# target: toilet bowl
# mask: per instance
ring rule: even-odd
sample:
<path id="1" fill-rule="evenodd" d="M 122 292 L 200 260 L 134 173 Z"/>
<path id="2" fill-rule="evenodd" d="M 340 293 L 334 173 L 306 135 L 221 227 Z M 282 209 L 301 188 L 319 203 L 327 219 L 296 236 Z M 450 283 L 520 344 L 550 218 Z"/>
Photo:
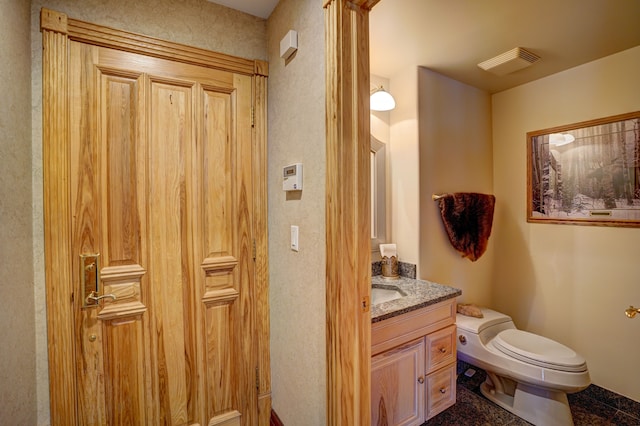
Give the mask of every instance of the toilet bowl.
<path id="1" fill-rule="evenodd" d="M 581 391 L 591 383 L 585 359 L 571 349 L 555 341 L 526 331 L 518 330 L 510 317 L 493 310 L 482 308 L 483 318 L 477 318 L 457 314 L 456 322 L 458 335 L 457 355 L 460 360 L 484 369 L 488 376 L 480 388 L 483 395 L 500 406 L 535 425 L 574 425 L 566 394 Z"/>

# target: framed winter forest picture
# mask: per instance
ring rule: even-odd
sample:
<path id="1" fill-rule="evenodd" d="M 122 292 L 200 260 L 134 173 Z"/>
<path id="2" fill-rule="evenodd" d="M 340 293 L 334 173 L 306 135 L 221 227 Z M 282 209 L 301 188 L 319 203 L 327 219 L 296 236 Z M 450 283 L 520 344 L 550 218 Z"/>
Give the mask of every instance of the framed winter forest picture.
<path id="1" fill-rule="evenodd" d="M 640 227 L 640 111 L 527 133 L 527 222 L 634 227 Z"/>

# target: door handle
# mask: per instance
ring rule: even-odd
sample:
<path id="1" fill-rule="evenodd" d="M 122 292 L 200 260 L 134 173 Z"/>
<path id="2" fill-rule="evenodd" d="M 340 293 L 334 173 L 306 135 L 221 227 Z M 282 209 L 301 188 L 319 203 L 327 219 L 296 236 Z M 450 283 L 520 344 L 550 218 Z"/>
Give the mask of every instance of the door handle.
<path id="1" fill-rule="evenodd" d="M 114 301 L 118 298 L 113 294 L 98 295 L 97 292 L 93 291 L 86 297 L 85 301 L 87 305 L 91 305 L 92 304 L 97 305 L 101 299 L 109 298 Z"/>
<path id="2" fill-rule="evenodd" d="M 628 318 L 633 318 L 638 314 L 640 313 L 640 308 L 636 308 L 633 306 L 629 306 L 629 308 L 625 310 L 625 313 Z"/>
<path id="3" fill-rule="evenodd" d="M 80 270 L 81 286 L 83 293 L 83 308 L 93 308 L 98 306 L 101 300 L 106 299 L 116 300 L 116 296 L 113 294 L 100 295 L 100 273 L 99 254 L 82 254 L 80 257 Z"/>

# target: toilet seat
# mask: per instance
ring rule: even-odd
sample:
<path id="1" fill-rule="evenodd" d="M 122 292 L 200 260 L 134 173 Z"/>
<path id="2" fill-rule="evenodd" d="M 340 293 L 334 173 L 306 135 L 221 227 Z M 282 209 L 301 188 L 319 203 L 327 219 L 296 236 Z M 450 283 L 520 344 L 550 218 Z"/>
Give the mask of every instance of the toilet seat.
<path id="1" fill-rule="evenodd" d="M 538 366 L 560 371 L 573 372 L 585 372 L 587 368 L 585 359 L 569 348 L 548 338 L 524 331 L 516 329 L 508 329 L 497 334 L 493 341 L 494 346 L 503 353 L 521 361 Z"/>

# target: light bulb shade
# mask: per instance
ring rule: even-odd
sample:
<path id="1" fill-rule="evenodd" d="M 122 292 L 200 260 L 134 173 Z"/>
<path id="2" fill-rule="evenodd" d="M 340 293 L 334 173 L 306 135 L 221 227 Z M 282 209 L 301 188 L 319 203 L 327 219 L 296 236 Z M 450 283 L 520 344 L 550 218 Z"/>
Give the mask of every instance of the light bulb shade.
<path id="1" fill-rule="evenodd" d="M 370 97 L 370 109 L 374 111 L 388 111 L 394 109 L 396 105 L 393 96 L 381 87 L 373 92 Z"/>

